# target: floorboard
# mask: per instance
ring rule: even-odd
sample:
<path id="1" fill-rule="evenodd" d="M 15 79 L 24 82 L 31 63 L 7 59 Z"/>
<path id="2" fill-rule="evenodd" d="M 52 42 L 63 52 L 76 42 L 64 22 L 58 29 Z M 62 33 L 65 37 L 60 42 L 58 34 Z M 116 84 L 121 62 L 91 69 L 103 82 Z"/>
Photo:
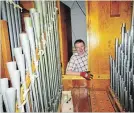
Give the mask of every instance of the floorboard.
<path id="1" fill-rule="evenodd" d="M 88 89 L 86 88 L 73 88 L 72 90 L 73 104 L 74 108 L 74 112 L 89 112 L 90 111 L 89 108 L 90 108 L 89 103 Z"/>

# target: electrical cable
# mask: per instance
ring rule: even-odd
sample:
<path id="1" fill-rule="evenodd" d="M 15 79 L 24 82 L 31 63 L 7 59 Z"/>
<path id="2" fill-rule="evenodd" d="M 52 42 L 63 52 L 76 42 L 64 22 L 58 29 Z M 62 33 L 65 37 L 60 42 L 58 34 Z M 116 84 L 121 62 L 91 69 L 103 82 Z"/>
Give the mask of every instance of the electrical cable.
<path id="1" fill-rule="evenodd" d="M 75 2 L 74 0 L 72 5 L 71 8 L 71 10 Z"/>
<path id="2" fill-rule="evenodd" d="M 77 4 L 85 16 L 86 16 L 85 12 L 84 12 L 78 2 L 77 0 L 76 2 Z"/>

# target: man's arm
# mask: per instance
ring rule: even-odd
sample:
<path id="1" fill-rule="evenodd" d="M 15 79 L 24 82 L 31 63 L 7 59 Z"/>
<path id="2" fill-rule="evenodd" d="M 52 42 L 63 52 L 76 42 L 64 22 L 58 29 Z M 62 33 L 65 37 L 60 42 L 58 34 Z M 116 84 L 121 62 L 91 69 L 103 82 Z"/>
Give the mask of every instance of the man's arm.
<path id="1" fill-rule="evenodd" d="M 66 75 L 80 75 L 80 72 L 68 71 L 66 71 Z"/>
<path id="2" fill-rule="evenodd" d="M 74 76 L 72 75 L 77 76 L 75 75 L 80 76 L 81 76 L 87 80 L 91 80 L 93 77 L 93 75 L 88 72 L 78 72 L 68 71 L 67 70 L 66 75 L 70 75 Z"/>

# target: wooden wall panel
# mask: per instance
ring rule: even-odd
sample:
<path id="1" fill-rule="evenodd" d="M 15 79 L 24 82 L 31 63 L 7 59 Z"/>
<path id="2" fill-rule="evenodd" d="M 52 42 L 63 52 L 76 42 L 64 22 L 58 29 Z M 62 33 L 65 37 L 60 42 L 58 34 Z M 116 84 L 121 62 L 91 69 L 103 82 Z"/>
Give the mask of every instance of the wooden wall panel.
<path id="1" fill-rule="evenodd" d="M 114 59 L 115 42 L 115 38 L 120 38 L 121 36 L 121 27 L 122 23 L 126 23 L 127 27 L 127 31 L 130 27 L 131 15 L 131 1 L 119 1 L 119 5 L 118 3 L 119 9 L 119 14 L 120 14 L 117 18 L 116 16 L 111 17 L 110 14 L 110 1 L 88 1 L 86 4 L 87 14 L 87 18 L 86 16 L 88 27 L 87 31 L 88 33 L 88 45 L 89 59 L 88 63 L 89 65 L 89 69 L 93 74 L 95 77 L 95 78 L 99 77 L 104 76 L 107 78 L 109 78 L 109 55 L 112 55 Z"/>
<path id="2" fill-rule="evenodd" d="M 91 90 L 95 90 L 106 91 L 110 84 L 110 80 L 108 79 L 95 79 L 88 81 L 84 79 L 63 79 L 62 82 L 64 88 L 62 88 L 66 91 L 71 90 L 73 88 L 81 88 L 79 87 L 84 88 L 89 88 Z"/>
<path id="3" fill-rule="evenodd" d="M 9 40 L 8 28 L 7 23 L 5 20 L 0 20 L 0 35 L 1 49 L 1 60 L 0 58 L 1 62 L 1 65 L 0 63 L 1 67 L 1 71 L 2 70 L 0 74 L 1 74 L 1 78 L 9 78 L 9 74 L 7 68 L 6 63 L 12 60 L 11 57 L 10 45 Z"/>
<path id="4" fill-rule="evenodd" d="M 64 91 L 68 91 L 72 89 L 73 88 L 72 81 L 73 80 L 64 80 L 62 81 L 63 87 L 63 88 Z"/>
<path id="5" fill-rule="evenodd" d="M 120 2 L 118 1 L 110 1 L 110 17 L 119 17 L 120 15 Z"/>

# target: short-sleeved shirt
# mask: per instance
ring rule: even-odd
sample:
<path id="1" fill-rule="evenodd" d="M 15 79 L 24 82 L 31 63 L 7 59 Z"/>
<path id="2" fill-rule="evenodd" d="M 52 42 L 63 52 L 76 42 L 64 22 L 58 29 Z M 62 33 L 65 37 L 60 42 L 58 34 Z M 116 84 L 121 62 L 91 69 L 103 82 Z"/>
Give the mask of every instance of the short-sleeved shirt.
<path id="1" fill-rule="evenodd" d="M 82 72 L 87 71 L 88 67 L 88 56 L 87 51 L 82 55 L 77 54 L 79 53 L 74 53 L 70 59 L 70 61 L 68 62 L 66 71 L 71 71 L 78 72 Z"/>

